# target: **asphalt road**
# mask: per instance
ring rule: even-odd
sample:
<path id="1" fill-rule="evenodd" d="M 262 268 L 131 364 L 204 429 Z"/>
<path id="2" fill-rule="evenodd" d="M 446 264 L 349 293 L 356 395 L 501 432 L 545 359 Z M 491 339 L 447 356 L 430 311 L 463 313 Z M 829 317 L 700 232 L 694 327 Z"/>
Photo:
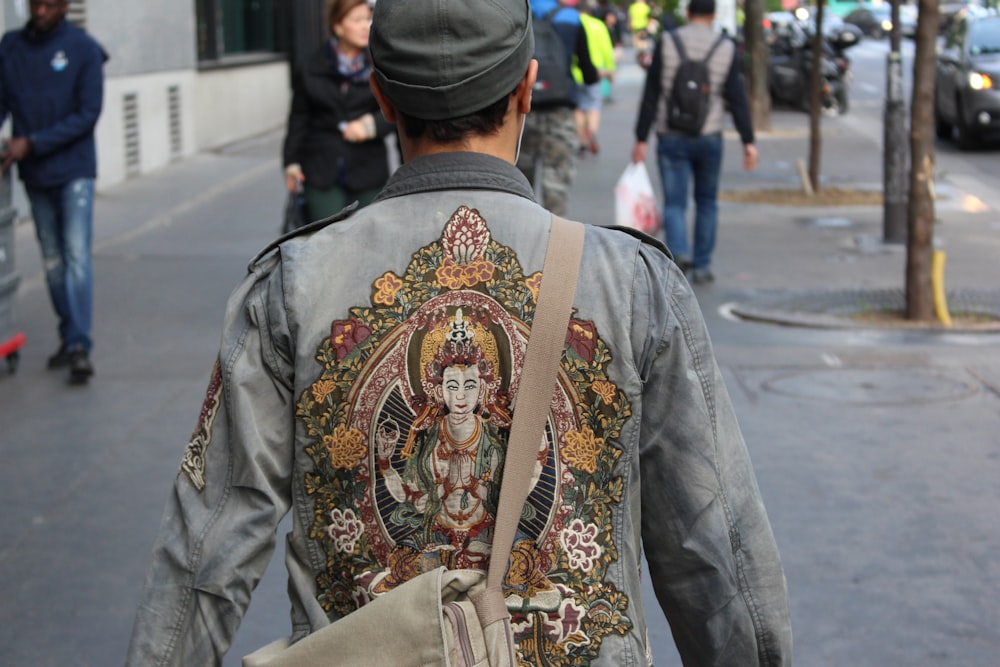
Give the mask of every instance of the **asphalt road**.
<path id="1" fill-rule="evenodd" d="M 791 598 L 798 666 L 995 665 L 1000 651 L 1000 529 L 995 519 L 1000 493 L 1000 347 L 997 336 L 908 331 L 807 329 L 737 321 L 725 307 L 764 290 L 900 284 L 904 257 L 899 251 L 859 252 L 854 240 L 878 233 L 879 210 L 837 211 L 849 224 L 831 229 L 807 223 L 835 212 L 724 205 L 716 263 L 717 282 L 697 291 L 739 417 L 784 560 Z M 121 665 L 144 569 L 164 500 L 195 422 L 218 341 L 224 301 L 248 262 L 276 234 L 283 195 L 278 160 L 279 132 L 225 151 L 199 156 L 99 194 L 95 245 L 97 374 L 88 388 L 67 387 L 62 376 L 44 370 L 44 359 L 58 344 L 29 224 L 16 232 L 17 263 L 23 278 L 17 301 L 18 324 L 29 338 L 17 375 L 0 375 L 0 583 L 0 664 L 15 667 Z M 626 64 L 615 83 L 615 103 L 606 109 L 599 154 L 580 163 L 569 216 L 602 225 L 612 220 L 612 185 L 627 161 L 642 71 Z M 951 253 L 950 285 L 996 286 L 1000 225 L 986 189 L 967 191 L 986 205 L 978 212 L 943 205 L 942 238 Z M 825 172 L 834 182 L 871 181 L 879 163 L 877 131 L 864 103 L 848 116 L 825 123 L 828 136 Z M 735 140 L 728 134 L 723 183 L 755 188 L 789 179 L 793 157 L 802 154 L 804 114 L 777 113 L 779 132 L 759 138 L 763 160 L 758 174 L 741 174 Z M 238 665 L 240 656 L 289 630 L 281 554 L 272 560 L 225 665 Z M 652 595 L 645 598 L 656 665 L 680 664 Z M 858 46 L 863 57 L 878 62 L 878 44 Z M 977 182 L 977 160 L 997 155 L 963 156 Z"/>

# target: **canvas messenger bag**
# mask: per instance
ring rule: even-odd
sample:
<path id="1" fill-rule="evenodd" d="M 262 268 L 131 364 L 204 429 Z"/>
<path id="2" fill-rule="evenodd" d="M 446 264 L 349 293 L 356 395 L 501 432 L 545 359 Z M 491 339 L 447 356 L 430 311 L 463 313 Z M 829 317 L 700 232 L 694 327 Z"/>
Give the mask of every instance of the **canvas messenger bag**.
<path id="1" fill-rule="evenodd" d="M 514 640 L 501 587 L 521 510 L 529 493 L 537 445 L 544 432 L 574 296 L 584 236 L 583 225 L 553 216 L 536 311 L 529 338 L 506 454 L 489 571 L 436 569 L 419 575 L 333 623 L 290 645 L 287 638 L 280 639 L 243 658 L 243 667 L 315 667 L 337 665 L 356 667 L 419 667 L 439 664 L 448 667 L 512 667 L 516 665 Z"/>

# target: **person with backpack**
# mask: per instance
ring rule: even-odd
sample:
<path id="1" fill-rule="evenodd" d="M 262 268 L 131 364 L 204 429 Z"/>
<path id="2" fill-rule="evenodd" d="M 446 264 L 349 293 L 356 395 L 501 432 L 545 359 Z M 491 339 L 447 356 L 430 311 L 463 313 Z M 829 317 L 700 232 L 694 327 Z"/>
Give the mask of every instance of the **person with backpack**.
<path id="1" fill-rule="evenodd" d="M 517 165 L 536 191 L 540 190 L 542 206 L 559 216 L 566 212 L 569 190 L 575 177 L 578 141 L 575 116 L 574 81 L 571 66 L 575 61 L 580 70 L 583 85 L 599 83 L 599 75 L 591 57 L 586 35 L 577 8 L 578 0 L 530 0 L 535 40 L 535 58 L 539 64 L 539 74 L 532 93 L 532 113 L 527 116 Z"/>
<path id="2" fill-rule="evenodd" d="M 636 142 L 632 154 L 632 163 L 645 162 L 648 134 L 654 127 L 657 134 L 657 159 L 664 197 L 663 216 L 666 242 L 678 263 L 696 285 L 714 281 L 711 265 L 718 222 L 718 193 L 723 151 L 722 133 L 725 108 L 727 103 L 743 145 L 743 167 L 753 171 L 758 159 L 751 117 L 735 45 L 729 38 L 714 32 L 715 0 L 691 0 L 687 8 L 688 24 L 664 34 L 657 43 L 647 75 L 635 129 Z M 695 205 L 694 238 L 693 251 L 688 239 L 686 218 L 689 184 L 692 180 Z"/>

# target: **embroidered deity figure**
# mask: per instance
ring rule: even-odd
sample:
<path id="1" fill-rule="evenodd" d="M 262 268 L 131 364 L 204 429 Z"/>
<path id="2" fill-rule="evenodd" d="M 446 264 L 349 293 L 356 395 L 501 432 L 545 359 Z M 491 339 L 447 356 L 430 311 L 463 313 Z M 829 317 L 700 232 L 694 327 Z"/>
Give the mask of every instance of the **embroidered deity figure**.
<path id="1" fill-rule="evenodd" d="M 444 565 L 454 558 L 458 567 L 474 567 L 488 555 L 498 496 L 497 482 L 502 472 L 506 436 L 488 417 L 494 394 L 489 388 L 497 385 L 497 361 L 487 357 L 474 329 L 458 310 L 447 325 L 443 342 L 422 369 L 425 386 L 432 387 L 431 406 L 414 422 L 412 441 L 404 451 L 405 463 L 399 472 L 389 464 L 389 452 L 379 451 L 379 465 L 388 491 L 399 506 L 393 515 L 415 528 L 402 542 L 421 552 L 459 552 L 452 555 L 438 554 Z"/>

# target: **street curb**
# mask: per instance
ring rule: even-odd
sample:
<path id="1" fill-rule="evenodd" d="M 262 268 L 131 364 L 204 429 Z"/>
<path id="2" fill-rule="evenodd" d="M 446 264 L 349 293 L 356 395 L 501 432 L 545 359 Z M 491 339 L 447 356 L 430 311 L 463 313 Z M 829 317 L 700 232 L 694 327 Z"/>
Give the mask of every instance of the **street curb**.
<path id="1" fill-rule="evenodd" d="M 994 320 L 975 324 L 955 324 L 949 328 L 938 322 L 903 321 L 892 323 L 855 319 L 858 314 L 905 311 L 906 301 L 904 289 L 840 289 L 772 290 L 761 291 L 744 301 L 731 304 L 728 311 L 741 319 L 791 326 L 825 329 L 843 329 L 912 330 L 941 333 L 1000 334 L 1000 290 L 956 290 L 947 294 L 947 303 L 952 315 L 957 313 L 982 316 Z"/>

